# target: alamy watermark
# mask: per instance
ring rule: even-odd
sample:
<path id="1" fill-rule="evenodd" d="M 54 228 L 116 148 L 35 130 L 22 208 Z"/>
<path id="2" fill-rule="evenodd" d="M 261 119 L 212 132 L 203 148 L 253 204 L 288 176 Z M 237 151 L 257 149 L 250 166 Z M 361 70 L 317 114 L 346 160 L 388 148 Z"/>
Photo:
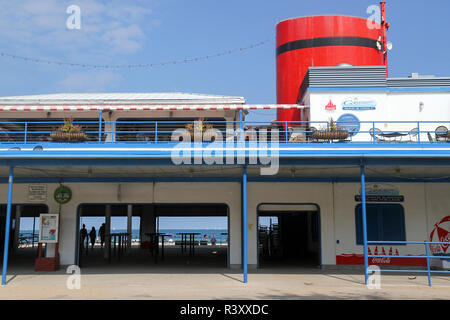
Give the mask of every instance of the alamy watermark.
<path id="1" fill-rule="evenodd" d="M 81 288 L 81 269 L 76 265 L 72 265 L 68 267 L 67 266 L 66 273 L 71 275 L 66 279 L 66 285 L 67 289 L 72 290 L 80 290 Z"/>
<path id="2" fill-rule="evenodd" d="M 172 162 L 176 165 L 206 164 L 207 165 L 221 165 L 225 164 L 230 165 L 243 165 L 247 164 L 252 165 L 261 165 L 260 171 L 261 175 L 276 175 L 279 170 L 279 130 L 272 127 L 269 134 L 267 129 L 259 129 L 257 133 L 254 129 L 247 130 L 237 129 L 239 130 L 227 129 L 224 137 L 221 131 L 213 128 L 204 130 L 201 121 L 195 121 L 193 130 L 182 129 L 178 129 L 173 132 L 170 139 L 178 142 L 171 152 L 171 156 Z"/>
<path id="3" fill-rule="evenodd" d="M 371 30 L 376 29 L 380 29 L 381 21 L 381 8 L 377 5 L 371 5 L 367 8 L 366 13 L 370 15 L 367 19 L 367 28 Z"/>
<path id="4" fill-rule="evenodd" d="M 66 21 L 66 25 L 67 29 L 72 30 L 77 30 L 81 29 L 81 8 L 77 5 L 69 5 L 71 6 L 67 7 L 66 12 L 69 16 Z"/>
<path id="5" fill-rule="evenodd" d="M 368 273 L 369 275 L 367 287 L 372 290 L 375 289 L 381 289 L 381 272 L 380 267 L 379 267 L 375 265 L 372 265 L 368 267 Z"/>

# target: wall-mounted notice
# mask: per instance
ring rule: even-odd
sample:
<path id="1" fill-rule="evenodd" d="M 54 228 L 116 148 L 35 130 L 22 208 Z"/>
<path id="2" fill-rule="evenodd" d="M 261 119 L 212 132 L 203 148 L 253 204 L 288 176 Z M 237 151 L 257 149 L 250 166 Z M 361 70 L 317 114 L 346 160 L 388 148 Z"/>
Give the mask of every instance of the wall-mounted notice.
<path id="1" fill-rule="evenodd" d="M 47 185 L 40 185 L 42 184 L 37 185 L 33 184 L 28 186 L 28 201 L 31 202 L 46 202 L 47 200 Z"/>
<path id="2" fill-rule="evenodd" d="M 40 217 L 39 240 L 40 243 L 57 243 L 58 241 L 59 218 L 59 215 L 55 214 L 41 214 Z"/>
<path id="3" fill-rule="evenodd" d="M 395 186 L 388 184 L 377 183 L 373 184 L 366 184 L 365 189 L 366 187 L 366 202 L 404 202 L 404 196 L 400 194 L 399 189 Z M 359 195 L 355 195 L 355 202 L 362 202 L 361 190 L 360 188 Z"/>

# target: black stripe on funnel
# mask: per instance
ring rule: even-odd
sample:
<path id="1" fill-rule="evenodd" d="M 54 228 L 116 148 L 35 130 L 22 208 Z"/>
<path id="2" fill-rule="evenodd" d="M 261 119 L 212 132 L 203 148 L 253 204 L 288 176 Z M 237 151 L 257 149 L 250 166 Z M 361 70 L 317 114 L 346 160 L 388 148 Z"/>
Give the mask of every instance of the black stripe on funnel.
<path id="1" fill-rule="evenodd" d="M 319 47 L 334 46 L 352 46 L 365 47 L 374 49 L 378 50 L 377 45 L 377 40 L 372 39 L 368 38 L 356 37 L 326 37 L 322 38 L 316 38 L 300 40 L 289 42 L 278 47 L 277 50 L 277 56 L 287 52 L 303 49 Z"/>

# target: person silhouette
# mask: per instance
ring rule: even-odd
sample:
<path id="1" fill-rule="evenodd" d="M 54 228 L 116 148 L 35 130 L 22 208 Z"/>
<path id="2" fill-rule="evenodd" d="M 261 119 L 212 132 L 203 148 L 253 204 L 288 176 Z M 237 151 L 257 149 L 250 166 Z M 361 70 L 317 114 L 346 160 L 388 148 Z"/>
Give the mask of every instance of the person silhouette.
<path id="1" fill-rule="evenodd" d="M 88 236 L 88 235 L 85 224 L 83 224 L 82 229 L 80 231 L 80 244 L 82 249 L 84 249 L 85 247 L 85 241 L 87 240 Z M 87 250 L 87 245 L 86 247 Z"/>
<path id="2" fill-rule="evenodd" d="M 92 247 L 92 249 L 94 248 L 96 237 L 96 232 L 95 227 L 92 227 L 92 228 L 89 234 L 90 239 Z"/>
<path id="3" fill-rule="evenodd" d="M 101 245 L 102 249 L 105 242 L 105 223 L 104 223 L 100 226 L 99 231 L 99 233 Z"/>

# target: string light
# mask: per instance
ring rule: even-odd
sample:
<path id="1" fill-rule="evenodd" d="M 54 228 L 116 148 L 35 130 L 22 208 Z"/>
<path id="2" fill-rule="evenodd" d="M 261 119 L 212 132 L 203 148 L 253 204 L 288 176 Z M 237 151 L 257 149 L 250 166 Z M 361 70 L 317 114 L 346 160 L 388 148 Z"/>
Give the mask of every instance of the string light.
<path id="1" fill-rule="evenodd" d="M 157 63 L 141 64 L 108 65 L 101 65 L 82 63 L 65 62 L 61 61 L 39 59 L 26 57 L 8 53 L 0 51 L 0 56 L 15 59 L 21 60 L 34 63 L 43 64 L 62 66 L 77 67 L 87 68 L 122 69 L 152 68 L 158 66 L 185 64 L 206 60 L 245 51 L 259 47 L 266 44 L 271 40 L 265 40 L 251 45 L 246 47 L 237 48 L 225 51 L 210 55 L 196 57 L 192 58 L 188 58 Z"/>

